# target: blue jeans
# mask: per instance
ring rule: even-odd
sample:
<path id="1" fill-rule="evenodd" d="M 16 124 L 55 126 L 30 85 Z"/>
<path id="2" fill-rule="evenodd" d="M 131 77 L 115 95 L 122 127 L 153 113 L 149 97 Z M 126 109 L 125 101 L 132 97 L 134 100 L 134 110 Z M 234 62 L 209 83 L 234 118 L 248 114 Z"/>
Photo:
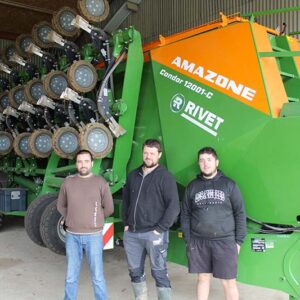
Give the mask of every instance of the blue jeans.
<path id="1" fill-rule="evenodd" d="M 102 238 L 102 232 L 94 234 L 74 234 L 67 232 L 66 237 L 67 272 L 65 283 L 65 295 L 64 300 L 76 300 L 77 298 L 78 282 L 82 259 L 83 257 L 83 251 L 85 251 L 91 274 L 94 292 L 96 300 L 107 300 L 107 296 L 106 285 L 103 273 L 103 268 L 102 253 L 103 249 Z"/>
<path id="2" fill-rule="evenodd" d="M 166 261 L 167 259 L 167 253 L 169 238 L 168 232 L 167 231 L 160 234 L 156 234 L 152 231 L 140 233 L 125 231 L 124 234 L 124 246 L 127 258 L 130 276 L 133 283 L 138 283 L 142 282 L 146 280 L 144 270 L 145 259 L 147 254 L 149 255 L 151 269 L 151 273 L 156 282 L 156 287 L 170 287 L 170 282 L 168 277 Z"/>

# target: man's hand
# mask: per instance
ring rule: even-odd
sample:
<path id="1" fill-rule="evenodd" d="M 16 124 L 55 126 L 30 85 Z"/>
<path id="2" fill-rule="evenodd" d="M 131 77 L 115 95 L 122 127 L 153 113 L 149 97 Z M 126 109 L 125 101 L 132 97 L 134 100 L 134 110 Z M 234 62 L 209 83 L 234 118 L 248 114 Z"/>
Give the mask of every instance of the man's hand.
<path id="1" fill-rule="evenodd" d="M 65 223 L 65 218 L 62 218 L 60 222 L 60 224 L 63 228 L 64 232 L 65 231 L 67 230 L 66 221 Z"/>
<path id="2" fill-rule="evenodd" d="M 129 227 L 130 226 L 125 226 L 124 228 L 124 232 L 128 231 Z"/>
<path id="3" fill-rule="evenodd" d="M 240 252 L 240 246 L 241 245 L 237 244 L 237 249 L 238 255 Z"/>
<path id="4" fill-rule="evenodd" d="M 160 235 L 160 232 L 156 231 L 158 230 L 153 230 L 154 234 L 159 235 Z"/>

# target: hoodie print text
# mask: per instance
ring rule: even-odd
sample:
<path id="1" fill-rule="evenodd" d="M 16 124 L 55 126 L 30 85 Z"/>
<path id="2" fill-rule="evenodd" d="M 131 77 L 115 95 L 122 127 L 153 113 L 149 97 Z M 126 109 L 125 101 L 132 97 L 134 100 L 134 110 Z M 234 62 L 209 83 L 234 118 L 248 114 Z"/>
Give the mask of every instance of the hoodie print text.
<path id="1" fill-rule="evenodd" d="M 199 192 L 195 194 L 195 196 L 194 200 L 196 205 L 201 206 L 199 205 L 216 204 L 222 204 L 225 200 L 225 195 L 224 191 L 215 189 L 208 189 Z"/>

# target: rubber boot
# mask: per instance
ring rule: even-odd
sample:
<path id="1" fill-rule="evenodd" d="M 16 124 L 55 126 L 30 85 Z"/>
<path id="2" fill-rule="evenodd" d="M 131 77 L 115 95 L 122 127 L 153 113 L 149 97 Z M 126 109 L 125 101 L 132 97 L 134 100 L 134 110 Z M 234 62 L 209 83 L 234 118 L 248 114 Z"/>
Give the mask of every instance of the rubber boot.
<path id="1" fill-rule="evenodd" d="M 171 288 L 163 287 L 157 287 L 158 299 L 159 300 L 171 300 Z"/>
<path id="2" fill-rule="evenodd" d="M 134 292 L 135 300 L 146 300 L 148 299 L 147 294 L 147 286 L 145 280 L 144 282 L 136 283 L 132 283 L 133 290 Z"/>

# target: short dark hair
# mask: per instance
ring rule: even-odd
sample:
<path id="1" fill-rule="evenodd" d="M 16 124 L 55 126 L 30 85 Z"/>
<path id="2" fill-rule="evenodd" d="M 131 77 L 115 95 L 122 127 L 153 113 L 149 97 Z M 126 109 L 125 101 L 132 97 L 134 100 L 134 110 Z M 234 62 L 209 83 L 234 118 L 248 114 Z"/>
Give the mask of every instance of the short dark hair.
<path id="1" fill-rule="evenodd" d="M 201 148 L 198 152 L 198 161 L 199 159 L 201 154 L 210 154 L 214 156 L 216 160 L 217 158 L 218 160 L 218 156 L 217 153 L 215 149 L 211 147 L 205 147 Z"/>
<path id="2" fill-rule="evenodd" d="M 156 139 L 147 139 L 143 144 L 143 150 L 145 146 L 149 147 L 153 147 L 157 148 L 157 149 L 159 153 L 162 152 L 162 147 L 160 141 L 159 141 Z"/>
<path id="3" fill-rule="evenodd" d="M 91 152 L 89 150 L 85 149 L 82 149 L 80 150 L 76 153 L 75 160 L 77 160 L 77 157 L 82 154 L 89 154 L 91 158 L 91 161 L 93 161 L 93 156 Z"/>

